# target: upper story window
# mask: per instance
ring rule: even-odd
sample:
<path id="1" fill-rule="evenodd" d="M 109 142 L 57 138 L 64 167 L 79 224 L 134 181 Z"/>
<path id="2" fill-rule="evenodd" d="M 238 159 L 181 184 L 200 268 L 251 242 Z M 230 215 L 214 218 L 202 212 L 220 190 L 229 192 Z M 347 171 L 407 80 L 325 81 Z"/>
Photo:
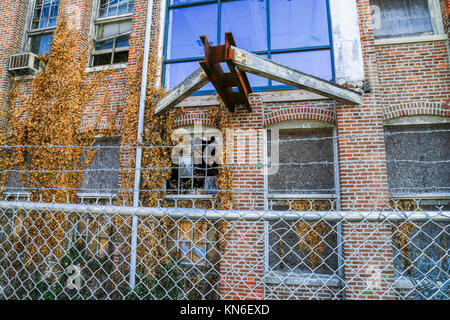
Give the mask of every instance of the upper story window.
<path id="1" fill-rule="evenodd" d="M 436 11 L 435 7 L 440 5 L 434 0 L 370 0 L 375 38 L 389 38 L 422 35 L 438 33 L 438 24 L 433 17 L 432 12 Z"/>
<path id="2" fill-rule="evenodd" d="M 205 34 L 212 45 L 223 44 L 225 32 L 232 32 L 237 45 L 241 48 L 274 60 L 327 80 L 334 80 L 334 67 L 332 61 L 332 45 L 330 27 L 329 6 L 327 0 L 226 0 L 211 1 L 168 0 L 165 35 L 163 84 L 169 89 L 173 88 L 199 67 L 199 63 L 203 58 L 204 49 L 199 37 Z M 289 87 L 271 80 L 248 74 L 252 88 L 256 90 L 285 88 Z M 200 92 L 207 93 L 212 93 L 213 88 L 211 84 L 207 84 Z"/>
<path id="3" fill-rule="evenodd" d="M 50 49 L 53 33 L 56 27 L 60 0 L 35 0 L 30 26 L 28 32 L 28 47 L 31 52 L 42 55 L 46 54 Z"/>
<path id="4" fill-rule="evenodd" d="M 128 62 L 129 48 L 129 42 L 131 30 L 132 15 L 134 0 L 100 0 L 95 23 L 94 48 L 91 60 L 91 66 L 108 65 L 122 63 Z"/>

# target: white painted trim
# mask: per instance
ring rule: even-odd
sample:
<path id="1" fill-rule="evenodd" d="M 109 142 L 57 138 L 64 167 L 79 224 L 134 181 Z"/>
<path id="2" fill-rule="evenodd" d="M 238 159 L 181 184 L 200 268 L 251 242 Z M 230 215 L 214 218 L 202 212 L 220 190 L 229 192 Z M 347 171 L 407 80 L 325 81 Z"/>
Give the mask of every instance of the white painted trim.
<path id="1" fill-rule="evenodd" d="M 334 60 L 336 79 L 336 83 L 356 83 L 364 80 L 365 76 L 364 72 L 360 30 L 359 26 L 357 5 L 355 0 L 330 0 L 330 13 L 332 25 Z"/>
<path id="2" fill-rule="evenodd" d="M 123 63 L 119 64 L 105 65 L 93 67 L 87 67 L 85 70 L 85 72 L 96 72 L 105 71 L 122 69 L 126 69 L 128 66 L 128 64 L 126 63 Z M 92 56 L 92 55 L 93 54 L 89 55 Z"/>
<path id="3" fill-rule="evenodd" d="M 428 0 L 428 5 L 434 33 L 439 35 L 440 34 L 444 34 L 444 29 L 440 4 L 440 0 Z"/>
<path id="4" fill-rule="evenodd" d="M 433 192 L 433 193 L 402 193 L 392 193 L 390 197 L 394 200 L 408 199 L 417 200 L 450 200 L 450 193 L 446 192 L 441 193 L 437 192 Z"/>
<path id="5" fill-rule="evenodd" d="M 420 43 L 439 41 L 448 41 L 448 35 L 446 34 L 438 34 L 436 35 L 422 35 L 410 37 L 397 38 L 393 38 L 379 39 L 375 40 L 375 46 L 393 45 L 398 44 Z"/>

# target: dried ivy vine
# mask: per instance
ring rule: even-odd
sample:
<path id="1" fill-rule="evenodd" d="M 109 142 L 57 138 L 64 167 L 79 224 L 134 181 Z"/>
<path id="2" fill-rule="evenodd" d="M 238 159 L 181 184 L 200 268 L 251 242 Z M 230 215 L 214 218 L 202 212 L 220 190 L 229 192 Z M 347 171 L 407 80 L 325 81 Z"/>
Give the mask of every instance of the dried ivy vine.
<path id="1" fill-rule="evenodd" d="M 83 170 L 89 166 L 96 152 L 92 147 L 98 135 L 110 136 L 116 132 L 113 127 L 115 115 L 108 109 L 106 93 L 96 118 L 89 127 L 82 129 L 83 113 L 91 104 L 98 92 L 105 91 L 103 84 L 106 74 L 102 73 L 91 75 L 85 71 L 88 57 L 89 47 L 79 48 L 82 38 L 78 33 L 68 27 L 67 20 L 64 16 L 60 18 L 54 34 L 51 48 L 48 54 L 41 56 L 42 71 L 31 80 L 29 95 L 21 96 L 19 83 L 13 82 L 8 101 L 8 112 L 2 116 L 7 120 L 0 137 L 0 142 L 3 147 L 1 153 L 1 166 L 0 185 L 5 186 L 12 170 L 20 171 L 20 184 L 29 192 L 31 201 L 69 203 L 77 203 L 77 191 L 80 187 L 83 176 Z M 31 211 L 23 220 L 23 231 L 16 239 L 17 250 L 25 249 L 25 261 L 30 264 L 47 259 L 57 261 L 64 254 L 65 235 L 70 226 L 68 215 L 62 212 L 43 212 Z M 105 112 L 110 126 L 105 129 L 98 129 L 99 121 Z"/>

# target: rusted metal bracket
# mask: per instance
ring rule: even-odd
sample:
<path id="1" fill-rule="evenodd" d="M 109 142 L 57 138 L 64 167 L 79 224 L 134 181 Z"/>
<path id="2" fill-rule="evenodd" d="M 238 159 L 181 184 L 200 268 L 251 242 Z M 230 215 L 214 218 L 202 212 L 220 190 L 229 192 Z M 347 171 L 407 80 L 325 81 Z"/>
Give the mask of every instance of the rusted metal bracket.
<path id="1" fill-rule="evenodd" d="M 233 113 L 238 105 L 243 105 L 250 113 L 252 110 L 249 101 L 248 96 L 252 91 L 247 77 L 245 72 L 237 69 L 231 57 L 231 47 L 236 45 L 232 33 L 225 33 L 225 45 L 211 46 L 206 36 L 200 36 L 205 48 L 205 58 L 200 64 L 206 74 L 228 109 Z M 225 72 L 222 67 L 223 62 L 227 67 L 230 72 Z"/>

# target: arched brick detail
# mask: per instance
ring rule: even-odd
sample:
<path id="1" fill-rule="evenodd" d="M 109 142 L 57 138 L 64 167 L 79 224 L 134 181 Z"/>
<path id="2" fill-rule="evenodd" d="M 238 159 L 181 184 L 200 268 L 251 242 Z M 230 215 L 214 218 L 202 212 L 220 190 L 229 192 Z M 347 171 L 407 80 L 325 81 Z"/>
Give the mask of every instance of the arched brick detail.
<path id="1" fill-rule="evenodd" d="M 181 115 L 176 119 L 175 124 L 176 127 L 187 126 L 198 124 L 200 124 L 204 126 L 212 126 L 212 120 L 207 116 L 206 112 L 204 113 L 192 112 L 188 112 L 186 113 Z"/>
<path id="2" fill-rule="evenodd" d="M 449 107 L 450 99 L 445 102 L 429 102 L 423 101 L 413 102 L 387 106 L 383 108 L 383 116 L 384 120 L 389 120 L 395 118 L 406 116 L 427 115 L 439 116 L 448 117 L 450 116 L 450 105 Z"/>
<path id="3" fill-rule="evenodd" d="M 270 112 L 265 114 L 264 125 L 266 126 L 277 123 L 285 121 L 300 120 L 312 120 L 323 121 L 329 123 L 336 124 L 336 119 L 334 111 L 332 107 L 324 107 L 312 106 L 300 107 L 296 107 L 290 107 L 274 110 Z"/>

